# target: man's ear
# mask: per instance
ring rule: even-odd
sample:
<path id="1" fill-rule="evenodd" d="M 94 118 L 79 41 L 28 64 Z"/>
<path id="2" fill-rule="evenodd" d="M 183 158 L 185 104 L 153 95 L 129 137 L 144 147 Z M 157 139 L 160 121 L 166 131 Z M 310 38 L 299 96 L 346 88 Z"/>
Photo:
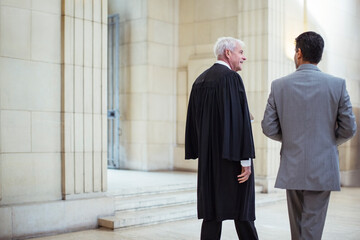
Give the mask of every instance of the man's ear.
<path id="1" fill-rule="evenodd" d="M 297 56 L 298 60 L 299 58 L 303 58 L 303 56 L 302 52 L 300 48 L 298 48 L 297 51 Z"/>
<path id="2" fill-rule="evenodd" d="M 229 49 L 225 49 L 225 56 L 226 58 L 230 58 L 231 52 Z"/>

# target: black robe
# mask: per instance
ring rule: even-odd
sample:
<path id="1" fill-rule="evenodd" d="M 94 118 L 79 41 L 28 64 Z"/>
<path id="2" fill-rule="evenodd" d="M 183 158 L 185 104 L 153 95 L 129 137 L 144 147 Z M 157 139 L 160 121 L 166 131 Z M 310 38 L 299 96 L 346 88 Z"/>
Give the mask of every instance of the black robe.
<path id="1" fill-rule="evenodd" d="M 255 158 L 255 154 L 250 117 L 244 86 L 239 74 L 220 64 L 215 64 L 197 78 L 192 87 L 188 107 L 185 138 L 185 159 L 198 159 L 198 180 L 197 207 L 199 219 L 214 220 L 222 220 L 231 219 L 249 221 L 255 221 L 255 205 L 254 172 L 252 166 L 252 173 L 247 181 L 241 184 L 236 180 L 241 171 L 240 161 Z"/>

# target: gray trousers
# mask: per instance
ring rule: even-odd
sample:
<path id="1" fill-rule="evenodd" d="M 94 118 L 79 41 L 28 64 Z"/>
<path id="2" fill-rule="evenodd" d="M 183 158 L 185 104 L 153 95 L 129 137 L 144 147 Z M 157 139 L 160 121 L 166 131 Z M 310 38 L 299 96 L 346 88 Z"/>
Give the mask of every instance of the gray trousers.
<path id="1" fill-rule="evenodd" d="M 330 191 L 317 191 L 295 190 L 287 190 L 287 199 L 289 219 L 290 220 L 291 236 L 292 240 L 320 240 L 322 236 L 330 195 Z"/>

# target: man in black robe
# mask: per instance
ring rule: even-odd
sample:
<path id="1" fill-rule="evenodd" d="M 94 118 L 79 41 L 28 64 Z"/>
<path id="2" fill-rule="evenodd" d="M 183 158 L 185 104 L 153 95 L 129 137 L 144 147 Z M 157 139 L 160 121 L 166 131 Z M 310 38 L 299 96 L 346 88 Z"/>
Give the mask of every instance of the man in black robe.
<path id="1" fill-rule="evenodd" d="M 239 239 L 246 240 L 258 239 L 257 232 L 254 224 L 255 216 L 255 200 L 254 179 L 252 159 L 255 158 L 255 154 L 250 117 L 245 90 L 241 77 L 237 72 L 242 69 L 242 65 L 246 58 L 243 52 L 244 43 L 237 39 L 229 37 L 219 38 L 214 47 L 214 51 L 218 61 L 199 76 L 193 84 L 190 96 L 187 115 L 185 139 L 185 159 L 198 159 L 198 185 L 197 202 L 198 218 L 203 219 L 201 231 L 201 239 L 220 239 L 221 234 L 222 220 L 234 219 L 236 229 Z"/>

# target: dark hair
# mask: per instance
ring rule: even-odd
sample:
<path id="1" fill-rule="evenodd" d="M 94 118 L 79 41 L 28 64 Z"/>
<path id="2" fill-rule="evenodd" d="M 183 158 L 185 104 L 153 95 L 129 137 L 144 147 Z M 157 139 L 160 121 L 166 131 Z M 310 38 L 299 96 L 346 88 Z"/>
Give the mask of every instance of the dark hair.
<path id="1" fill-rule="evenodd" d="M 300 48 L 303 55 L 303 60 L 308 61 L 311 63 L 315 63 L 315 64 L 319 63 L 322 57 L 322 55 L 324 47 L 324 41 L 322 37 L 318 34 L 314 32 L 310 31 L 301 34 L 295 39 L 296 45 L 296 52 Z"/>

